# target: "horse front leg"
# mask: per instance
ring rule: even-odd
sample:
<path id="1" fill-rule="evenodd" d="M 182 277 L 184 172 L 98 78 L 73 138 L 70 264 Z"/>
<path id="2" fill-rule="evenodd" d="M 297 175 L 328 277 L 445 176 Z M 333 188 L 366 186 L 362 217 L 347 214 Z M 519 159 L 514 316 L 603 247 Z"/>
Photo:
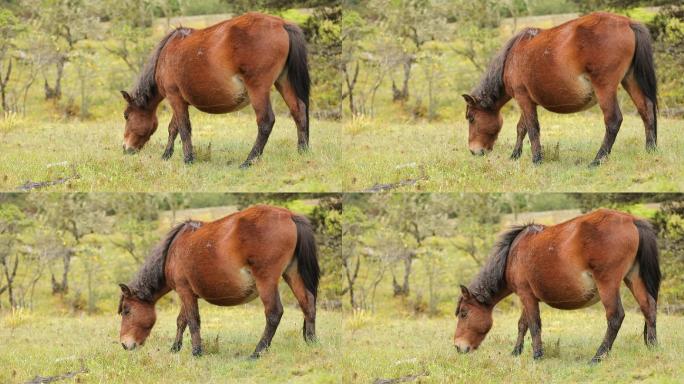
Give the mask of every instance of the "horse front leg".
<path id="1" fill-rule="evenodd" d="M 527 134 L 527 124 L 525 120 L 525 116 L 521 114 L 519 121 L 517 125 L 517 138 L 515 146 L 513 151 L 510 157 L 513 161 L 519 159 L 522 153 L 523 143 L 524 138 Z"/>
<path id="2" fill-rule="evenodd" d="M 182 307 L 177 319 L 177 334 L 174 342 L 171 348 L 171 352 L 176 352 L 180 351 L 181 347 L 182 347 L 183 335 L 188 323 L 185 315 L 185 311 Z"/>
<path id="3" fill-rule="evenodd" d="M 173 147 L 175 139 L 175 134 L 179 132 L 183 146 L 184 161 L 187 165 L 194 161 L 194 155 L 191 137 L 191 130 L 192 130 L 187 103 L 178 97 L 169 97 L 168 99 L 173 111 L 173 115 L 170 127 L 169 128 L 169 141 L 165 153 L 171 155 L 173 151 Z M 175 127 L 175 132 L 172 128 L 171 125 Z"/>
<path id="4" fill-rule="evenodd" d="M 538 299 L 530 295 L 526 295 L 525 297 L 520 296 L 524 308 L 523 312 L 525 316 L 526 322 L 530 332 L 532 340 L 533 354 L 533 358 L 536 360 L 543 358 L 543 348 L 541 336 L 541 322 Z"/>
<path id="5" fill-rule="evenodd" d="M 198 357 L 203 354 L 200 331 L 200 317 L 197 298 L 191 290 L 184 289 L 180 290 L 176 289 L 182 302 L 183 314 L 191 335 L 192 351 L 192 355 Z M 179 327 L 179 331 L 182 341 L 182 334 Z"/>
<path id="6" fill-rule="evenodd" d="M 537 106 L 532 100 L 525 95 L 520 95 L 516 94 L 516 101 L 521 109 L 521 115 L 517 129 L 517 137 L 516 146 L 511 157 L 515 159 L 514 155 L 520 156 L 522 152 L 522 146 L 525 133 L 529 136 L 532 154 L 532 160 L 534 164 L 540 164 L 542 161 L 542 149 L 540 141 L 540 128 L 537 113 Z"/>
<path id="7" fill-rule="evenodd" d="M 174 149 L 175 140 L 177 136 L 179 131 L 177 122 L 174 115 L 169 123 L 168 132 L 169 133 L 167 145 L 163 154 L 162 157 L 163 160 L 168 160 L 173 155 Z"/>
<path id="8" fill-rule="evenodd" d="M 522 353 L 523 349 L 524 339 L 528 329 L 526 314 L 524 308 L 519 319 L 518 326 L 518 337 L 514 348 L 512 354 L 514 356 L 518 356 Z"/>

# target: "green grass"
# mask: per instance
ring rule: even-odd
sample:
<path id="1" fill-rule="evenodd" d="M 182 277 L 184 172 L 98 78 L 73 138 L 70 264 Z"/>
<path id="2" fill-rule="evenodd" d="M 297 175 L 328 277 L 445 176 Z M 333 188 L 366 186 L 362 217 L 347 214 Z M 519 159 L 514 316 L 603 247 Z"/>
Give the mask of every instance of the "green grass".
<path id="1" fill-rule="evenodd" d="M 681 134 L 683 121 L 661 118 L 659 122 L 658 140 L 659 148 L 655 153 L 647 153 L 644 148 L 644 129 L 640 119 L 633 115 L 626 115 L 609 160 L 597 168 L 588 168 L 599 148 L 605 132 L 602 115 L 592 112 L 570 115 L 562 115 L 540 112 L 541 139 L 545 157 L 543 165 L 532 165 L 529 140 L 525 140 L 523 156 L 517 161 L 508 160 L 515 142 L 517 115 L 506 115 L 503 129 L 493 151 L 485 157 L 473 157 L 467 149 L 468 128 L 464 118 L 451 122 L 427 123 L 385 123 L 380 120 L 362 119 L 348 122 L 343 129 L 343 153 L 354 155 L 345 157 L 343 189 L 353 191 L 365 190 L 377 184 L 390 184 L 413 179 L 421 179 L 415 184 L 394 188 L 400 191 L 461 191 L 484 192 L 516 191 L 573 192 L 645 192 L 680 191 L 684 189 L 684 138 Z"/>
<path id="2" fill-rule="evenodd" d="M 491 333 L 475 353 L 459 355 L 451 344 L 455 322 L 452 317 L 424 318 L 319 311 L 317 325 L 320 342 L 312 346 L 305 345 L 301 336 L 301 312 L 289 304 L 270 349 L 258 362 L 247 359 L 260 335 L 264 320 L 261 306 L 252 304 L 233 308 L 202 307 L 202 329 L 206 354 L 200 358 L 191 357 L 187 333 L 183 349 L 177 355 L 168 351 L 175 333 L 175 310 L 160 311 L 157 324 L 145 346 L 134 352 L 125 352 L 118 343 L 118 317 L 112 314 L 87 317 L 48 317 L 44 315 L 4 315 L 0 332 L 3 347 L 0 351 L 0 366 L 11 368 L 0 370 L 0 382 L 23 382 L 38 376 L 53 376 L 86 367 L 89 372 L 78 375 L 78 382 L 276 382 L 354 382 L 369 383 L 376 380 L 421 375 L 419 382 L 632 382 L 681 382 L 684 363 L 680 355 L 684 339 L 684 317 L 660 315 L 658 321 L 660 346 L 653 351 L 644 347 L 641 334 L 643 317 L 629 309 L 609 358 L 595 367 L 587 364 L 603 338 L 605 319 L 603 312 L 597 308 L 575 311 L 559 311 L 544 307 L 542 311 L 545 358 L 539 362 L 532 359 L 528 335 L 522 357 L 510 356 L 517 332 L 517 312 L 495 313 L 495 323 Z"/>
<path id="3" fill-rule="evenodd" d="M 0 165 L 0 190 L 14 190 L 28 181 L 37 182 L 53 180 L 72 175 L 75 171 L 80 177 L 63 184 L 44 188 L 50 191 L 196 191 L 260 192 L 265 191 L 296 192 L 314 191 L 319 192 L 339 190 L 339 177 L 336 172 L 341 157 L 339 140 L 341 123 L 312 120 L 310 127 L 310 152 L 298 154 L 296 128 L 291 118 L 283 114 L 277 115 L 274 129 L 260 161 L 248 170 L 237 169 L 248 154 L 256 138 L 257 130 L 253 112 L 242 112 L 221 116 L 193 113 L 193 143 L 198 157 L 193 165 L 184 165 L 182 158 L 182 146 L 178 137 L 174 155 L 168 162 L 160 159 L 168 137 L 166 126 L 170 117 L 168 113 L 160 113 L 158 130 L 139 154 L 130 157 L 122 153 L 124 121 L 118 114 L 110 120 L 93 122 L 40 122 L 14 117 L 11 123 L 0 124 L 0 140 L 2 144 L 3 161 Z"/>

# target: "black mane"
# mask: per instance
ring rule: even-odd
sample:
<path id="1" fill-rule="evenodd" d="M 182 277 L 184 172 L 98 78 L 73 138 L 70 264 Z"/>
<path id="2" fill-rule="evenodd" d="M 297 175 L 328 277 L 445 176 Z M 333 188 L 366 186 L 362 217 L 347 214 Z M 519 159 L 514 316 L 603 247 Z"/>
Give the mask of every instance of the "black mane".
<path id="1" fill-rule="evenodd" d="M 532 28 L 526 28 L 507 41 L 503 47 L 490 62 L 486 71 L 479 84 L 470 94 L 477 100 L 481 107 L 487 109 L 491 109 L 504 94 L 505 90 L 503 74 L 505 63 L 511 48 L 524 37 L 532 38 L 538 33 L 538 29 Z"/>
<path id="2" fill-rule="evenodd" d="M 504 288 L 506 284 L 505 275 L 508 256 L 513 243 L 520 234 L 528 228 L 533 229 L 537 232 L 541 230 L 541 226 L 532 223 L 512 227 L 500 236 L 491 253 L 486 264 L 480 271 L 468 288 L 472 295 L 476 298 L 478 302 L 485 304 L 491 304 L 494 296 Z"/>
<path id="3" fill-rule="evenodd" d="M 176 226 L 168 232 L 164 238 L 159 242 L 151 252 L 138 272 L 136 276 L 128 286 L 140 300 L 152 302 L 155 294 L 165 286 L 165 265 L 167 256 L 169 249 L 177 235 L 186 227 L 194 229 L 202 224 L 188 220 Z"/>
<path id="4" fill-rule="evenodd" d="M 145 64 L 138 80 L 131 93 L 130 92 L 134 104 L 139 107 L 144 108 L 148 107 L 149 103 L 157 94 L 158 90 L 155 78 L 156 72 L 156 68 L 161 51 L 171 39 L 178 35 L 183 36 L 187 36 L 192 30 L 188 28 L 178 27 L 167 34 L 158 44 L 155 48 Z"/>

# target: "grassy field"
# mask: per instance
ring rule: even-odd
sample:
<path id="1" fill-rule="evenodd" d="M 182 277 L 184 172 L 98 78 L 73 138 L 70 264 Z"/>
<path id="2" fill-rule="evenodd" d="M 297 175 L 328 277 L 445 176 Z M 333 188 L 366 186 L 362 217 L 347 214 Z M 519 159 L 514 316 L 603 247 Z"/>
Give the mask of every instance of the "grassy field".
<path id="1" fill-rule="evenodd" d="M 610 358 L 595 367 L 587 365 L 605 332 L 603 311 L 597 310 L 566 312 L 543 308 L 542 313 L 546 358 L 537 362 L 532 360 L 528 337 L 523 355 L 517 358 L 510 355 L 517 331 L 517 313 L 496 313 L 494 328 L 479 350 L 470 355 L 459 355 L 451 345 L 455 321 L 451 317 L 421 318 L 319 311 L 317 326 L 320 343 L 308 347 L 301 338 L 301 313 L 289 304 L 270 351 L 257 361 L 247 360 L 262 330 L 263 314 L 259 304 L 226 309 L 203 305 L 202 322 L 206 354 L 199 359 L 190 355 L 188 334 L 182 351 L 175 355 L 168 351 L 175 332 L 175 311 L 165 310 L 160 312 L 157 325 L 146 345 L 136 352 L 124 352 L 118 342 L 118 317 L 112 314 L 89 317 L 48 317 L 24 314 L 4 317 L 0 333 L 3 347 L 0 351 L 0 366 L 12 368 L 0 370 L 0 382 L 24 382 L 37 376 L 52 376 L 87 369 L 86 373 L 77 374 L 78 382 L 260 382 L 352 382 L 369 383 L 381 379 L 416 378 L 416 382 L 634 382 L 681 382 L 684 363 L 680 355 L 684 339 L 684 317 L 660 315 L 658 322 L 660 345 L 656 350 L 648 350 L 643 344 L 641 334 L 643 323 L 641 315 L 632 311 L 628 312 Z"/>
<path id="2" fill-rule="evenodd" d="M 449 122 L 410 124 L 388 124 L 379 120 L 359 119 L 345 123 L 343 130 L 343 153 L 354 155 L 345 156 L 343 189 L 353 191 L 364 191 L 380 184 L 401 191 L 461 191 L 484 192 L 516 191 L 573 192 L 614 192 L 679 191 L 684 190 L 684 137 L 680 134 L 684 124 L 681 120 L 659 119 L 659 149 L 654 153 L 647 153 L 644 148 L 644 128 L 638 116 L 626 115 L 610 157 L 601 167 L 588 168 L 599 148 L 605 132 L 601 115 L 590 112 L 571 115 L 562 115 L 540 112 L 541 139 L 545 157 L 542 166 L 532 165 L 529 140 L 525 141 L 523 156 L 517 161 L 508 160 L 515 142 L 517 115 L 509 114 L 493 151 L 485 157 L 473 157 L 467 149 L 468 128 L 465 119 Z"/>
<path id="3" fill-rule="evenodd" d="M 246 111 L 235 114 L 223 115 L 192 114 L 193 142 L 197 156 L 195 163 L 188 166 L 183 163 L 182 146 L 178 137 L 174 155 L 168 162 L 161 159 L 168 135 L 166 127 L 170 118 L 168 113 L 160 114 L 159 128 L 145 148 L 138 155 L 128 156 L 122 153 L 121 144 L 123 140 L 124 119 L 118 115 L 110 121 L 49 123 L 16 118 L 12 122 L 0 120 L 0 140 L 2 144 L 3 161 L 0 165 L 0 190 L 16 190 L 27 182 L 43 182 L 78 176 L 65 183 L 42 188 L 51 191 L 197 191 L 254 192 L 270 191 L 293 192 L 315 191 L 320 192 L 340 190 L 340 183 L 335 171 L 341 159 L 340 140 L 341 123 L 312 120 L 310 131 L 311 151 L 303 155 L 298 153 L 296 128 L 291 118 L 283 114 L 277 115 L 276 123 L 261 160 L 247 171 L 238 169 L 253 145 L 257 131 L 253 113 Z"/>

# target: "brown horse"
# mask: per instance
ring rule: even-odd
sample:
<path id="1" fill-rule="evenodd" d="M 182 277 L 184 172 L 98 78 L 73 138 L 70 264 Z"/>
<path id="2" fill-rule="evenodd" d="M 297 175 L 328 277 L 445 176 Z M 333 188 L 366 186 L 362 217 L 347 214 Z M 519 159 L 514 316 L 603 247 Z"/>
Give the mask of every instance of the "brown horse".
<path id="1" fill-rule="evenodd" d="M 300 151 L 307 150 L 309 139 L 309 101 L 310 85 L 305 38 L 300 28 L 280 18 L 256 13 L 249 13 L 200 30 L 178 28 L 166 35 L 156 47 L 142 72 L 138 82 L 131 94 L 121 91 L 127 105 L 124 114 L 126 121 L 123 146 L 124 152 L 133 153 L 141 149 L 155 131 L 158 124 L 156 112 L 161 101 L 166 97 L 173 110 L 173 116 L 170 122 L 168 143 L 162 157 L 167 160 L 172 156 L 176 137 L 180 133 L 186 163 L 191 163 L 194 158 L 191 140 L 191 127 L 188 109 L 190 105 L 206 113 L 219 114 L 233 112 L 251 104 L 256 114 L 258 129 L 257 139 L 242 168 L 247 167 L 262 153 L 275 121 L 270 99 L 270 90 L 274 84 L 289 108 L 298 130 L 298 146 Z"/>
<path id="2" fill-rule="evenodd" d="M 534 164 L 542 161 L 537 105 L 557 113 L 573 113 L 587 109 L 598 103 L 604 116 L 606 130 L 603 142 L 592 164 L 597 166 L 610 152 L 622 122 L 622 116 L 617 99 L 618 86 L 622 84 L 636 106 L 645 126 L 647 150 L 655 149 L 657 138 L 657 87 L 650 36 L 646 27 L 625 17 L 607 13 L 592 13 L 550 29 L 527 28 L 509 40 L 493 60 L 480 83 L 471 95 L 462 95 L 467 103 L 466 117 L 469 122 L 469 150 L 477 156 L 491 151 L 503 124 L 501 109 L 513 97 L 522 111 L 517 127 L 517 140 L 510 158 L 517 159 L 521 156 L 524 137 L 529 134 Z"/>
<path id="3" fill-rule="evenodd" d="M 603 341 L 592 360 L 597 363 L 610 351 L 624 317 L 620 294 L 620 284 L 623 280 L 636 299 L 645 318 L 644 339 L 647 346 L 656 345 L 656 308 L 661 277 L 655 233 L 649 222 L 621 212 L 602 209 L 554 226 L 547 227 L 533 224 L 515 227 L 503 234 L 494 249 L 489 261 L 469 287 L 461 286 L 462 295 L 457 304 L 456 315 L 458 319 L 454 343 L 459 352 L 466 353 L 477 348 L 491 328 L 493 307 L 500 301 L 512 293 L 519 295 L 523 309 L 518 325 L 518 338 L 512 354 L 518 355 L 522 352 L 524 336 L 529 328 L 532 337 L 534 359 L 540 359 L 543 354 L 541 336 L 540 301 L 559 309 L 577 309 L 591 305 L 600 300 L 605 308 L 607 320 L 607 330 Z"/>
<path id="4" fill-rule="evenodd" d="M 266 327 L 251 357 L 256 358 L 265 349 L 269 347 L 283 313 L 278 287 L 281 275 L 293 292 L 304 314 L 303 334 L 306 342 L 315 341 L 316 296 L 319 279 L 317 252 L 313 231 L 307 219 L 282 208 L 266 206 L 255 206 L 213 222 L 188 221 L 173 228 L 151 253 L 133 281 L 127 285 L 120 284 L 122 293 L 118 310 L 122 316 L 120 339 L 123 349 L 130 350 L 144 343 L 156 321 L 155 302 L 172 290 L 176 291 L 181 301 L 181 308 L 177 320 L 177 334 L 171 349 L 174 353 L 180 350 L 185 328 L 189 325 L 192 343 L 192 354 L 198 356 L 202 354 L 198 297 L 218 306 L 239 305 L 260 297 L 265 309 Z"/>

